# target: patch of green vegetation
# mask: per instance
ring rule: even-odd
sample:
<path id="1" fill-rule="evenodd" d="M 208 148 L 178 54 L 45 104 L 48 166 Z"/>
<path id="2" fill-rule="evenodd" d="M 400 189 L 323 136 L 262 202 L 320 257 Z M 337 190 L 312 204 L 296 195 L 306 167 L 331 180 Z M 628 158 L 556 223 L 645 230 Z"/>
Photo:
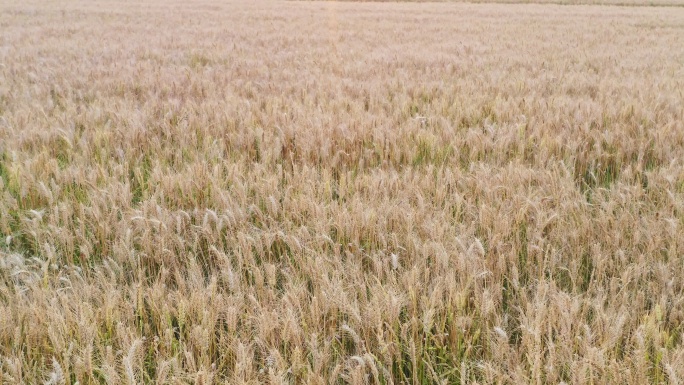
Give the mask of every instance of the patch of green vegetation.
<path id="1" fill-rule="evenodd" d="M 22 252 L 29 256 L 35 256 L 40 254 L 40 246 L 36 237 L 24 231 L 19 230 L 14 233 L 11 245 L 13 250 Z M 16 223 L 19 223 L 18 218 Z"/>
<path id="2" fill-rule="evenodd" d="M 69 158 L 68 154 L 62 153 L 61 152 L 56 155 L 56 157 L 57 161 L 60 168 L 60 169 L 64 169 L 68 166 L 69 162 Z"/>
<path id="3" fill-rule="evenodd" d="M 494 123 L 498 122 L 499 118 L 495 108 L 494 101 L 483 103 L 478 109 L 474 109 L 467 112 L 460 116 L 458 123 L 458 127 L 464 129 L 479 127 L 484 129 L 485 123 Z"/>
<path id="4" fill-rule="evenodd" d="M 0 94 L 0 116 L 2 116 L 6 110 L 6 108 L 9 103 L 9 97 L 5 94 Z"/>
<path id="5" fill-rule="evenodd" d="M 50 96 L 54 104 L 60 111 L 64 111 L 65 109 L 64 96 L 53 88 L 51 88 L 50 91 Z"/>
<path id="6" fill-rule="evenodd" d="M 414 117 L 419 114 L 420 109 L 419 105 L 415 103 L 411 103 L 408 108 L 407 112 L 407 116 L 410 117 Z"/>
<path id="7" fill-rule="evenodd" d="M 518 262 L 519 280 L 521 285 L 527 285 L 529 278 L 529 261 L 528 246 L 527 221 L 521 221 L 518 225 L 517 239 L 518 255 Z"/>
<path id="8" fill-rule="evenodd" d="M 399 332 L 399 339 L 398 344 L 401 349 L 400 355 L 392 362 L 391 374 L 395 381 L 401 383 L 426 384 L 444 383 L 453 384 L 462 384 L 463 377 L 468 381 L 477 379 L 478 374 L 476 370 L 470 370 L 466 373 L 462 373 L 463 369 L 473 369 L 469 363 L 475 362 L 483 357 L 484 352 L 480 326 L 483 323 L 475 321 L 470 328 L 463 330 L 456 329 L 452 312 L 446 311 L 442 319 L 437 321 L 434 327 L 429 330 L 418 329 L 403 333 Z"/>
<path id="9" fill-rule="evenodd" d="M 90 199 L 87 187 L 80 183 L 74 181 L 70 183 L 65 183 L 63 187 L 62 194 L 71 201 L 80 203 L 85 205 L 89 204 Z"/>
<path id="10" fill-rule="evenodd" d="M 518 294 L 517 294 L 513 285 L 508 277 L 504 276 L 502 288 L 502 313 L 508 315 L 508 333 L 509 343 L 516 346 L 520 344 L 522 340 L 522 330 L 520 326 L 520 311 Z"/>
<path id="11" fill-rule="evenodd" d="M 98 367 L 94 367 L 92 372 L 91 374 L 96 383 L 101 384 L 107 384 L 107 377 L 104 371 Z M 73 382 L 74 384 L 77 382 Z"/>
<path id="12" fill-rule="evenodd" d="M 249 159 L 253 162 L 258 163 L 260 163 L 262 159 L 262 155 L 261 146 L 260 140 L 258 136 L 255 136 L 252 142 L 251 146 L 248 150 Z"/>
<path id="13" fill-rule="evenodd" d="M 580 292 L 586 292 L 588 289 L 592 280 L 594 273 L 594 269 L 593 258 L 589 252 L 585 252 L 582 256 L 580 261 L 580 265 L 578 273 L 580 281 L 578 283 L 578 288 Z"/>
<path id="14" fill-rule="evenodd" d="M 562 290 L 568 293 L 572 293 L 573 284 L 571 275 L 569 269 L 565 268 L 558 268 L 554 273 L 553 279 L 557 286 Z"/>
<path id="15" fill-rule="evenodd" d="M 151 158 L 147 155 L 143 155 L 137 163 L 131 165 L 129 173 L 129 179 L 132 196 L 132 204 L 137 205 L 139 204 L 148 197 L 149 182 L 152 166 Z"/>
<path id="16" fill-rule="evenodd" d="M 412 162 L 413 166 L 419 166 L 427 163 L 431 157 L 432 146 L 426 141 L 421 139 L 418 143 L 417 149 Z"/>
<path id="17" fill-rule="evenodd" d="M 203 54 L 199 53 L 193 53 L 189 55 L 188 62 L 190 67 L 196 70 L 208 66 L 212 61 L 210 58 Z"/>
<path id="18" fill-rule="evenodd" d="M 4 152 L 0 152 L 0 180 L 1 178 L 5 187 L 9 184 L 9 168 L 7 164 L 9 161 L 7 156 Z"/>
<path id="19" fill-rule="evenodd" d="M 157 367 L 158 361 L 156 355 L 156 348 L 154 342 L 146 344 L 145 352 L 143 360 L 143 383 L 151 383 L 155 382 L 157 375 Z"/>
<path id="20" fill-rule="evenodd" d="M 280 237 L 276 237 L 276 239 L 271 243 L 270 248 L 268 252 L 268 258 L 270 261 L 279 262 L 289 259 L 293 254 L 289 246 L 285 240 Z"/>
<path id="21" fill-rule="evenodd" d="M 433 163 L 436 165 L 442 166 L 447 164 L 455 152 L 453 146 L 450 144 L 444 144 L 435 151 L 433 158 Z"/>
<path id="22" fill-rule="evenodd" d="M 20 186 L 19 181 L 16 175 L 12 172 L 9 158 L 6 153 L 0 153 L 0 179 L 2 179 L 3 185 L 5 190 L 9 192 L 11 196 L 21 202 L 21 190 Z"/>
<path id="23" fill-rule="evenodd" d="M 575 171 L 575 175 L 576 183 L 580 189 L 581 192 L 590 200 L 593 191 L 598 188 L 608 188 L 619 178 L 621 170 L 620 164 L 614 155 L 603 159 L 603 162 L 599 161 L 592 162 L 592 163 L 582 169 Z"/>
<path id="24" fill-rule="evenodd" d="M 663 350 L 651 338 L 648 342 L 648 347 L 645 353 L 647 362 L 650 362 L 648 373 L 648 375 L 651 380 L 653 384 L 657 384 L 666 383 L 667 375 L 664 368 L 663 363 Z"/>
<path id="25" fill-rule="evenodd" d="M 448 163 L 449 160 L 454 153 L 453 147 L 449 144 L 440 145 L 431 142 L 426 139 L 421 138 L 418 142 L 412 161 L 412 166 L 417 167 L 430 164 L 438 166 L 442 166 Z"/>

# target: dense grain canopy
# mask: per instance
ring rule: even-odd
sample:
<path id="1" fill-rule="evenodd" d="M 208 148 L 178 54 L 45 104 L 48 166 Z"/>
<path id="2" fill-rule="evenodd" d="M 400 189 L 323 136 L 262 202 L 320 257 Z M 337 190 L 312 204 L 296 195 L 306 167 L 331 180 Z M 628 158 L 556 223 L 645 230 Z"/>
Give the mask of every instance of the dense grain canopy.
<path id="1" fill-rule="evenodd" d="M 684 357 L 684 8 L 513 4 L 296 2 L 32 1 L 0 1 L 0 383 L 158 384 L 497 383 L 612 384 L 683 383 Z"/>

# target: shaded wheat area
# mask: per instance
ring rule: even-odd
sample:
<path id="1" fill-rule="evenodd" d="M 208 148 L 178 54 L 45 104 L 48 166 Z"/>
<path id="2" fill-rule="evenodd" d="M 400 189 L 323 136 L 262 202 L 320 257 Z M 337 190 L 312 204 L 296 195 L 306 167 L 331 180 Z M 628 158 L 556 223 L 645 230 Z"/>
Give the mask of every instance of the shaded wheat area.
<path id="1" fill-rule="evenodd" d="M 682 232 L 684 205 L 684 12 L 677 9 L 437 4 L 369 4 L 281 2 L 125 3 L 58 2 L 1 3 L 0 21 L 0 383 L 159 383 L 425 384 L 506 383 L 680 383 L 684 378 L 684 239 Z"/>

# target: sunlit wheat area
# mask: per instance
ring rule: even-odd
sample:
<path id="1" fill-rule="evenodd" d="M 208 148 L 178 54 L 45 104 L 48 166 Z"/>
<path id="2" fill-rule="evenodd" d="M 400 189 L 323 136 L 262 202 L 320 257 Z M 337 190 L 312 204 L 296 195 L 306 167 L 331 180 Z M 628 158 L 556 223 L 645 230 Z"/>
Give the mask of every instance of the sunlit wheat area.
<path id="1" fill-rule="evenodd" d="M 289 1 L 224 1 L 0 0 L 0 384 L 684 384 L 684 7 L 627 0 L 634 6 L 600 5 Z"/>

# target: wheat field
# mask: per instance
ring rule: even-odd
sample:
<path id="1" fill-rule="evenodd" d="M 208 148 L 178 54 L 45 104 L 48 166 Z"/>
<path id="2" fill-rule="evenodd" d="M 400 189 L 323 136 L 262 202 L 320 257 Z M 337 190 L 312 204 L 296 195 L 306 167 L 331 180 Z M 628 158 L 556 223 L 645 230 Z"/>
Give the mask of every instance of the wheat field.
<path id="1" fill-rule="evenodd" d="M 283 1 L 0 1 L 0 384 L 684 384 L 684 8 L 520 4 L 295 2 Z"/>

